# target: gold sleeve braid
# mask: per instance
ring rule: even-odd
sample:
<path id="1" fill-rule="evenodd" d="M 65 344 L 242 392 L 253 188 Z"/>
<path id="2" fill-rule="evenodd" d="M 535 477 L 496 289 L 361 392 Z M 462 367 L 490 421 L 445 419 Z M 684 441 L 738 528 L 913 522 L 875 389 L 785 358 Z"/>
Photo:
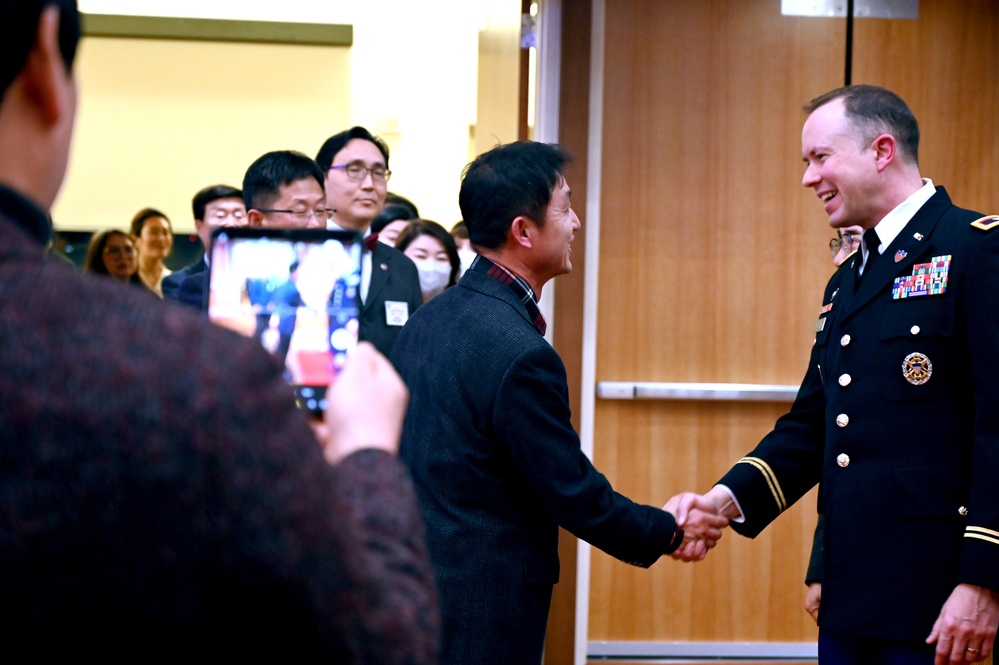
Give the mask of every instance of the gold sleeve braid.
<path id="1" fill-rule="evenodd" d="M 748 464 L 759 470 L 764 477 L 777 505 L 779 512 L 784 512 L 787 508 L 787 503 L 782 489 L 775 474 L 767 462 L 757 457 L 744 457 L 736 464 Z"/>

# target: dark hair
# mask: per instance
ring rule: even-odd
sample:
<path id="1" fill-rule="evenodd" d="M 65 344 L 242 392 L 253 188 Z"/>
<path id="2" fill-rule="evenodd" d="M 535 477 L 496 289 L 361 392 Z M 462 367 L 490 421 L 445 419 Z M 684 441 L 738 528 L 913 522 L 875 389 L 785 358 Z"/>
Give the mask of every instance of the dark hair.
<path id="1" fill-rule="evenodd" d="M 563 169 L 570 156 L 560 146 L 530 141 L 521 141 L 496 147 L 478 157 L 464 169 L 459 196 L 459 205 L 472 245 L 495 250 L 504 244 L 512 221 L 519 216 L 529 217 L 540 227 L 544 226 L 545 215 L 554 187 L 563 177 Z"/>
<path id="2" fill-rule="evenodd" d="M 819 108 L 837 99 L 843 99 L 845 114 L 860 131 L 860 139 L 864 147 L 881 134 L 887 133 L 894 136 L 902 154 L 918 165 L 918 153 L 920 134 L 916 118 L 906 103 L 896 94 L 882 87 L 870 85 L 854 85 L 840 88 L 829 92 L 814 99 L 804 106 L 804 110 L 810 114 Z"/>
<path id="3" fill-rule="evenodd" d="M 207 204 L 220 199 L 227 198 L 238 198 L 242 200 L 242 191 L 236 188 L 225 185 L 217 185 L 207 187 L 199 191 L 194 197 L 192 201 L 193 219 L 204 221 L 204 215 Z"/>
<path id="4" fill-rule="evenodd" d="M 451 271 L 447 287 L 453 286 L 456 282 L 460 266 L 460 260 L 455 242 L 448 231 L 438 223 L 430 220 L 416 219 L 411 221 L 409 225 L 396 239 L 396 248 L 400 251 L 404 251 L 418 236 L 427 235 L 439 240 L 444 247 L 451 265 Z"/>
<path id="5" fill-rule="evenodd" d="M 363 139 L 375 144 L 384 158 L 386 169 L 389 165 L 389 149 L 384 140 L 370 133 L 365 127 L 357 126 L 329 137 L 323 144 L 316 157 L 316 161 L 324 175 L 330 168 L 334 158 L 345 146 L 351 139 Z"/>
<path id="6" fill-rule="evenodd" d="M 394 205 L 406 208 L 409 211 L 410 215 L 407 219 L 418 219 L 420 216 L 417 206 L 410 200 L 403 196 L 390 191 L 386 192 L 385 205 Z"/>
<path id="7" fill-rule="evenodd" d="M 84 272 L 108 275 L 109 274 L 103 260 L 103 252 L 108 241 L 113 236 L 118 235 L 123 237 L 134 246 L 134 242 L 131 236 L 127 233 L 119 229 L 105 229 L 94 234 L 89 242 L 83 265 Z"/>
<path id="8" fill-rule="evenodd" d="M 452 228 L 450 232 L 452 238 L 457 239 L 468 239 L 469 237 L 468 233 L 467 226 L 463 221 L 458 221 Z"/>
<path id="9" fill-rule="evenodd" d="M 321 189 L 325 193 L 325 180 L 323 172 L 313 160 L 301 152 L 288 150 L 267 152 L 253 162 L 245 173 L 242 185 L 242 195 L 247 210 L 265 208 L 280 195 L 280 188 L 298 180 L 311 177 L 319 183 Z"/>
<path id="10" fill-rule="evenodd" d="M 20 73 L 26 64 L 28 55 L 35 42 L 38 32 L 37 27 L 42 12 L 48 5 L 54 5 L 60 10 L 58 39 L 60 51 L 67 72 L 71 72 L 80 36 L 80 19 L 75 0 L 0 0 L 0 43 L 4 52 L 0 60 L 0 102 L 13 81 Z"/>
<path id="11" fill-rule="evenodd" d="M 396 204 L 386 204 L 379 213 L 373 220 L 370 226 L 373 233 L 381 231 L 389 224 L 395 221 L 417 219 L 417 216 L 413 215 L 409 208 Z"/>
<path id="12" fill-rule="evenodd" d="M 140 236 L 145 224 L 147 220 L 157 217 L 163 218 L 172 232 L 172 225 L 167 215 L 158 209 L 150 208 L 142 208 L 133 218 L 130 224 L 130 231 L 134 237 Z"/>

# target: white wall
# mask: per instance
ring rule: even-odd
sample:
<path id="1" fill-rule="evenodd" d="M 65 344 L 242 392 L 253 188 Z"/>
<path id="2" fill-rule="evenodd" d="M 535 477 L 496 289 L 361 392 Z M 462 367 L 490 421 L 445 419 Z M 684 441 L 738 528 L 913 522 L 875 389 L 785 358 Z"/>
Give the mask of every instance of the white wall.
<path id="1" fill-rule="evenodd" d="M 147 205 L 164 208 L 178 230 L 191 229 L 189 198 L 202 186 L 222 181 L 238 186 L 246 167 L 256 156 L 270 149 L 293 148 L 313 155 L 326 136 L 358 123 L 387 139 L 392 151 L 390 189 L 415 200 L 423 216 L 449 226 L 459 219 L 457 195 L 461 170 L 469 158 L 469 126 L 475 123 L 478 29 L 488 23 L 488 14 L 475 2 L 444 0 L 417 3 L 410 0 L 371 0 L 358 2 L 179 0 L 80 0 L 81 12 L 349 24 L 354 27 L 354 44 L 351 48 L 110 39 L 88 39 L 82 44 L 77 74 L 81 84 L 81 103 L 67 183 L 53 212 L 58 228 L 124 227 L 134 212 Z"/>

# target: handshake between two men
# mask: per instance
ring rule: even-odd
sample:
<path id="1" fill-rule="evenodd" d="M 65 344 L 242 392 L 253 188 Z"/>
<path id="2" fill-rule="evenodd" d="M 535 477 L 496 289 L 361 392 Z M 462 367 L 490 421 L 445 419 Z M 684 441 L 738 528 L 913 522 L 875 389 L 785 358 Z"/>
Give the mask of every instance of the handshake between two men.
<path id="1" fill-rule="evenodd" d="M 705 558 L 709 549 L 713 548 L 721 537 L 723 529 L 728 525 L 730 520 L 740 517 L 741 513 L 731 494 L 723 486 L 716 486 L 704 495 L 688 492 L 683 492 L 671 498 L 662 509 L 674 515 L 678 528 L 683 530 L 683 542 L 671 555 L 674 559 L 686 562 L 696 562 Z"/>

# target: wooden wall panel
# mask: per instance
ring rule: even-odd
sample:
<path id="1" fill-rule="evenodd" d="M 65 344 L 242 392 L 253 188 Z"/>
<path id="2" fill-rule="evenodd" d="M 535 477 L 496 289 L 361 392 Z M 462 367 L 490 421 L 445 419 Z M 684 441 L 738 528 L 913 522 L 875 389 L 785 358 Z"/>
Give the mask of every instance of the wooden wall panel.
<path id="1" fill-rule="evenodd" d="M 922 175 L 945 187 L 957 205 L 999 215 L 999 47 L 999 4 L 992 0 L 967 0 L 957 3 L 946 0 L 921 0 L 918 20 L 895 21 L 879 20 L 857 21 L 855 29 L 854 82 L 881 85 L 898 92 L 909 104 L 919 121 L 921 133 L 920 162 Z"/>
<path id="2" fill-rule="evenodd" d="M 616 0 L 607 4 L 605 66 L 597 369 L 597 381 L 702 381 L 797 384 L 804 371 L 822 290 L 832 268 L 826 244 L 832 233 L 814 193 L 801 187 L 800 132 L 806 101 L 843 83 L 845 20 L 780 16 L 780 0 Z M 595 552 L 592 565 L 589 640 L 814 640 L 817 631 L 803 610 L 803 578 L 814 519 L 814 491 L 753 542 L 729 532 L 707 561 L 692 567 L 664 561 L 649 571 L 635 569 Z M 917 21 L 857 20 L 855 36 L 854 82 L 878 83 L 896 90 L 912 104 L 923 129 L 922 163 L 924 175 L 947 187 L 958 204 L 998 213 L 999 106 L 999 4 L 986 0 L 964 3 L 924 0 Z M 764 435 L 787 405 L 597 401 L 595 461 L 622 493 L 656 505 L 682 489 L 704 490 Z"/>
<path id="3" fill-rule="evenodd" d="M 605 62 L 609 73 L 605 85 L 597 376 L 606 381 L 698 381 L 797 384 L 803 374 L 822 288 L 832 269 L 826 244 L 831 234 L 818 200 L 799 185 L 802 172 L 800 149 L 801 103 L 839 84 L 842 74 L 829 64 L 840 40 L 837 22 L 781 17 L 778 2 L 709 0 L 702 2 L 638 0 L 614 3 L 607 15 Z M 692 567 L 664 561 L 651 571 L 637 571 L 597 553 L 593 560 L 589 640 L 815 640 L 815 627 L 801 608 L 805 588 L 802 581 L 814 518 L 814 497 L 810 497 L 753 543 L 730 532 L 707 561 Z M 600 402 L 596 414 L 595 460 L 623 493 L 659 505 L 681 489 L 705 490 L 764 434 L 787 405 Z"/>
<path id="4" fill-rule="evenodd" d="M 815 518 L 814 490 L 752 542 L 730 531 L 704 562 L 687 565 L 664 558 L 648 571 L 625 565 L 597 551 L 593 552 L 589 640 L 722 641 L 808 641 L 816 639 L 815 625 L 802 608 L 805 587 L 803 581 Z M 766 431 L 786 408 L 785 404 L 756 404 L 605 402 L 598 404 L 596 440 L 601 451 L 597 464 L 612 479 L 617 490 L 637 500 L 660 506 L 673 494 L 686 487 L 707 488 Z"/>

